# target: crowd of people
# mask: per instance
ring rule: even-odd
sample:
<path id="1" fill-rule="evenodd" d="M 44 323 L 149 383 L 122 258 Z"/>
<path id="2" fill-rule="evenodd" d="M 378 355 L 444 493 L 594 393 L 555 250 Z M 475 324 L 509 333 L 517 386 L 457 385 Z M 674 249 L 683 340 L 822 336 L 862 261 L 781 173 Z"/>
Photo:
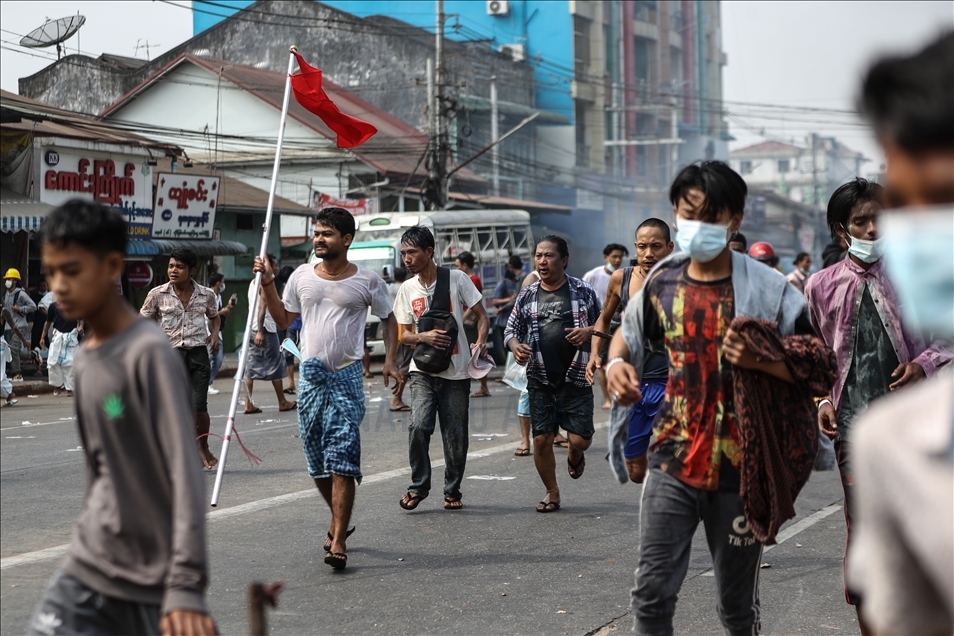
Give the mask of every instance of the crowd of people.
<path id="1" fill-rule="evenodd" d="M 860 100 L 888 157 L 884 187 L 858 178 L 839 188 L 828 203 L 827 224 L 847 254 L 813 275 L 809 255 L 797 254 L 792 275 L 781 275 L 774 247 L 741 236 L 747 184 L 719 160 L 689 165 L 678 174 L 669 191 L 676 227 L 649 218 L 636 229 L 633 265 L 621 268 L 627 247 L 608 245 L 604 265 L 581 279 L 566 274 L 570 256 L 566 240 L 550 234 L 537 240 L 532 272 L 518 285 L 523 263 L 514 259 L 491 301 L 498 311 L 492 336 L 508 350 L 527 378 L 518 409 L 523 434 L 516 455 L 532 454 L 544 493 L 535 510 L 549 515 L 562 509 L 553 444 L 566 432 L 568 477 L 581 478 L 594 435 L 594 383 L 604 383 L 610 410 L 609 461 L 618 481 L 642 483 L 633 609 L 636 634 L 670 634 L 696 528 L 702 521 L 713 561 L 720 619 L 727 635 L 760 631 L 759 568 L 763 546 L 773 544 L 813 466 L 822 434 L 834 441 L 848 519 L 845 594 L 858 611 L 861 633 L 951 633 L 954 628 L 954 442 L 950 338 L 954 338 L 954 119 L 954 33 L 912 56 L 885 59 L 868 71 Z M 126 229 L 117 211 L 75 200 L 53 211 L 40 232 L 43 261 L 58 307 L 50 325 L 60 337 L 73 321 L 84 321 L 86 340 L 74 355 L 77 420 L 89 471 L 84 504 L 66 560 L 44 595 L 29 628 L 31 633 L 216 633 L 203 599 L 208 582 L 203 481 L 193 445 L 207 469 L 217 461 L 208 449 L 207 395 L 222 322 L 233 302 L 221 303 L 224 279 L 209 280 L 217 291 L 194 282 L 195 255 L 183 249 L 170 257 L 167 282 L 149 293 L 139 317 L 114 289 L 124 266 Z M 436 264 L 434 235 L 425 227 L 407 228 L 399 252 L 408 275 L 392 296 L 382 277 L 348 260 L 356 223 L 346 209 L 326 208 L 316 216 L 313 245 L 320 262 L 300 265 L 281 283 L 274 258 L 253 261 L 262 284 L 249 290 L 250 305 L 259 305 L 248 343 L 247 412 L 255 378 L 272 382 L 282 408 L 297 410 L 306 469 L 330 512 L 324 562 L 336 570 L 347 567 L 351 514 L 361 473 L 365 321 L 369 311 L 382 322 L 386 350 L 382 381 L 409 410 L 408 453 L 411 480 L 397 504 L 409 512 L 426 502 L 433 485 L 428 443 L 440 425 L 444 454 L 443 509 L 463 508 L 471 379 L 486 377 L 491 322 L 468 255 L 462 253 L 454 270 Z M 277 333 L 297 329 L 301 360 L 293 403 L 281 385 L 288 372 Z M 20 296 L 5 316 L 15 339 L 24 337 Z"/>

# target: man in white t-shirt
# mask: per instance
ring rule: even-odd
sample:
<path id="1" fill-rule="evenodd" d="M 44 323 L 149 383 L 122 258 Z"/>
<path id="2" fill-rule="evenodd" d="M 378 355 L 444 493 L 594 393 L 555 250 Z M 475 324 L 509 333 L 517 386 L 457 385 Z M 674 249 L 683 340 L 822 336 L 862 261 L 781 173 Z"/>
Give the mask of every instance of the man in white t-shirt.
<path id="1" fill-rule="evenodd" d="M 603 251 L 604 265 L 595 268 L 587 272 L 581 279 L 594 289 L 601 304 L 605 302 L 606 296 L 612 273 L 621 267 L 624 256 L 628 256 L 628 250 L 624 245 L 613 243 L 606 245 Z"/>
<path id="2" fill-rule="evenodd" d="M 444 509 L 459 510 L 462 506 L 460 488 L 464 472 L 468 447 L 469 399 L 470 378 L 466 368 L 471 355 L 463 325 L 463 305 L 469 306 L 478 319 L 478 330 L 476 342 L 482 356 L 486 353 L 489 319 L 483 306 L 482 297 L 468 275 L 457 269 L 445 269 L 449 277 L 450 310 L 457 324 L 458 334 L 449 367 L 438 373 L 428 373 L 419 369 L 415 360 L 410 363 L 411 421 L 409 429 L 409 458 L 413 481 L 399 503 L 404 510 L 412 510 L 428 496 L 431 486 L 431 467 L 428 451 L 430 439 L 435 429 L 435 420 L 439 417 L 443 442 L 445 466 Z M 420 317 L 436 303 L 444 301 L 435 297 L 439 269 L 433 260 L 435 245 L 433 234 L 426 227 L 416 226 L 407 230 L 401 238 L 401 255 L 405 266 L 414 277 L 404 283 L 399 291 L 394 304 L 395 317 L 399 326 L 401 342 L 408 345 L 426 344 L 438 349 L 445 349 L 452 344 L 446 331 L 436 329 L 418 333 L 418 327 Z"/>
<path id="3" fill-rule="evenodd" d="M 346 539 L 354 529 L 348 530 L 355 492 L 355 484 L 361 481 L 359 428 L 365 413 L 361 360 L 364 354 L 364 330 L 368 309 L 382 321 L 386 351 L 383 375 L 385 387 L 393 377 L 397 387 L 400 378 L 392 363 L 397 343 L 397 329 L 385 283 L 378 274 L 347 261 L 347 251 L 353 240 L 356 230 L 353 216 L 342 208 L 325 208 L 317 214 L 314 233 L 314 248 L 320 263 L 300 265 L 290 276 L 281 300 L 275 290 L 273 272 L 256 257 L 253 271 L 262 272 L 263 297 L 278 328 L 286 329 L 300 314 L 302 318 L 299 346 L 302 356 L 298 389 L 299 427 L 309 473 L 331 511 L 331 525 L 325 541 L 325 563 L 342 570 L 347 564 Z"/>

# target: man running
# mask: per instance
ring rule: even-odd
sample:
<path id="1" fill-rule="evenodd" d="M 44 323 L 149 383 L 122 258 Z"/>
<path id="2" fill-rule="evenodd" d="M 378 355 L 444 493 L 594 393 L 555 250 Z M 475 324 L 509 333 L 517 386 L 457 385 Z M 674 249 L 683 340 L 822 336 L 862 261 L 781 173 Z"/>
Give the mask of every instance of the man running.
<path id="1" fill-rule="evenodd" d="M 604 265 L 594 268 L 583 275 L 582 280 L 591 286 L 595 291 L 601 307 L 606 298 L 612 275 L 620 269 L 624 257 L 629 255 L 627 248 L 623 245 L 615 243 L 610 243 L 603 249 Z M 597 376 L 604 399 L 601 409 L 607 410 L 611 407 L 605 373 L 602 368 L 598 368 Z M 605 355 L 605 347 L 609 343 L 600 343 Z"/>
<path id="2" fill-rule="evenodd" d="M 365 401 L 362 385 L 365 323 L 369 309 L 382 320 L 386 350 L 383 375 L 385 387 L 393 377 L 396 389 L 401 379 L 393 366 L 397 332 L 385 283 L 376 273 L 348 261 L 348 251 L 356 232 L 354 217 L 342 208 L 332 207 L 321 210 L 315 218 L 314 251 L 321 260 L 318 264 L 307 263 L 298 267 L 288 280 L 281 299 L 275 289 L 273 270 L 256 257 L 253 270 L 262 273 L 263 298 L 278 327 L 285 330 L 301 315 L 300 349 L 302 356 L 298 387 L 299 428 L 309 473 L 331 512 L 330 526 L 324 542 L 325 563 L 336 569 L 344 569 L 347 563 L 346 540 L 353 530 L 348 528 L 354 503 L 355 486 L 361 482 L 359 428 L 365 413 Z"/>
<path id="3" fill-rule="evenodd" d="M 216 634 L 216 628 L 204 605 L 208 578 L 204 479 L 195 458 L 192 406 L 188 391 L 191 383 L 180 357 L 161 330 L 151 321 L 140 319 L 115 288 L 125 267 L 127 225 L 117 210 L 75 199 L 51 212 L 40 231 L 42 261 L 51 287 L 55 291 L 59 310 L 67 320 L 85 319 L 88 335 L 76 356 L 76 419 L 86 463 L 87 483 L 82 507 L 65 560 L 46 590 L 27 630 L 30 635 L 79 634 Z"/>
<path id="4" fill-rule="evenodd" d="M 636 264 L 613 273 L 601 314 L 595 325 L 596 332 L 613 334 L 619 325 L 630 300 L 642 288 L 649 273 L 656 264 L 671 254 L 674 248 L 669 225 L 658 218 L 649 218 L 641 223 L 636 230 Z M 642 400 L 633 407 L 629 422 L 629 436 L 624 453 L 630 480 L 636 483 L 642 483 L 646 474 L 648 448 L 654 420 L 664 397 L 668 374 L 668 360 L 664 354 L 647 350 L 644 367 L 640 375 Z M 603 367 L 609 345 L 605 339 L 593 338 L 590 360 L 587 366 L 587 381 L 592 384 L 594 371 Z"/>
<path id="5" fill-rule="evenodd" d="M 476 340 L 481 356 L 485 354 L 490 320 L 483 306 L 483 297 L 467 274 L 460 270 L 438 267 L 434 261 L 434 236 L 427 227 L 415 226 L 405 232 L 401 240 L 401 255 L 405 266 L 414 276 L 403 284 L 396 298 L 394 312 L 401 331 L 401 342 L 418 347 L 411 362 L 408 384 L 411 394 L 411 422 L 409 426 L 409 458 L 412 482 L 398 504 L 405 510 L 414 510 L 428 495 L 431 488 L 431 466 L 428 449 L 438 417 L 440 422 L 445 462 L 444 481 L 444 509 L 459 510 L 463 507 L 461 490 L 469 441 L 469 395 L 470 378 L 466 369 L 471 356 L 464 329 L 464 306 L 470 307 L 478 318 Z M 420 329 L 420 323 L 425 314 L 438 307 L 452 316 L 458 330 L 456 343 L 447 329 Z M 430 371 L 423 369 L 418 356 L 422 344 L 440 353 L 441 364 L 432 366 Z"/>
<path id="6" fill-rule="evenodd" d="M 854 480 L 850 465 L 854 420 L 873 400 L 930 375 L 951 358 L 951 352 L 940 340 L 927 347 L 921 334 L 911 331 L 902 319 L 897 292 L 888 277 L 881 259 L 882 242 L 878 233 L 878 225 L 885 199 L 883 186 L 857 177 L 837 189 L 828 203 L 827 220 L 833 237 L 842 237 L 848 244 L 848 258 L 814 275 L 808 280 L 805 291 L 814 327 L 825 343 L 835 351 L 838 361 L 838 377 L 830 397 L 819 402 L 818 420 L 821 431 L 833 439 L 844 492 L 848 538 L 846 550 L 851 550 L 855 512 Z M 861 612 L 862 598 L 846 586 L 845 596 L 848 603 L 855 606 L 864 633 L 869 633 Z"/>
<path id="7" fill-rule="evenodd" d="M 593 412 L 593 389 L 584 377 L 589 355 L 589 341 L 601 308 L 596 293 L 589 284 L 564 274 L 569 258 L 566 240 L 548 234 L 538 242 L 534 255 L 539 281 L 523 289 L 518 296 L 505 333 L 505 342 L 514 355 L 518 364 L 526 365 L 535 465 L 546 489 L 546 495 L 536 508 L 537 512 L 548 513 L 561 509 L 561 498 L 556 476 L 553 440 L 560 428 L 566 430 L 569 443 L 567 471 L 573 480 L 581 477 L 585 468 L 584 451 L 590 447 L 594 433 Z"/>
<path id="8" fill-rule="evenodd" d="M 195 424 L 199 453 L 205 468 L 210 469 L 216 466 L 218 461 L 210 451 L 208 441 L 210 422 L 208 411 L 208 388 L 211 373 L 210 352 L 215 353 L 219 347 L 219 320 L 215 292 L 195 282 L 194 277 L 198 262 L 195 252 L 188 248 L 176 248 L 171 253 L 167 270 L 169 282 L 152 289 L 148 294 L 139 315 L 157 320 L 185 364 L 192 386 L 193 408 L 195 412 Z"/>
<path id="9" fill-rule="evenodd" d="M 640 305 L 629 305 L 622 327 L 615 335 L 606 367 L 611 393 L 621 407 L 636 403 L 642 398 L 638 369 L 642 369 L 647 339 L 655 350 L 665 350 L 669 361 L 669 377 L 664 401 L 655 426 L 656 441 L 650 452 L 640 511 L 640 544 L 633 601 L 636 634 L 671 634 L 677 596 L 688 568 L 691 541 L 702 519 L 715 571 L 719 616 L 727 634 L 753 634 L 759 631 L 758 573 L 762 547 L 747 524 L 740 490 L 741 440 L 735 413 L 732 366 L 761 371 L 793 384 L 794 380 L 784 362 L 759 362 L 739 335 L 728 328 L 734 316 L 746 316 L 778 323 L 778 334 L 784 336 L 811 330 L 804 297 L 777 272 L 729 249 L 727 244 L 742 222 L 747 186 L 741 177 L 722 162 L 709 161 L 685 167 L 674 180 L 669 193 L 677 223 L 676 242 L 682 252 L 661 262 L 642 288 Z M 628 438 L 626 410 L 614 408 L 610 433 L 611 465 L 620 484 L 629 479 L 623 452 Z"/>

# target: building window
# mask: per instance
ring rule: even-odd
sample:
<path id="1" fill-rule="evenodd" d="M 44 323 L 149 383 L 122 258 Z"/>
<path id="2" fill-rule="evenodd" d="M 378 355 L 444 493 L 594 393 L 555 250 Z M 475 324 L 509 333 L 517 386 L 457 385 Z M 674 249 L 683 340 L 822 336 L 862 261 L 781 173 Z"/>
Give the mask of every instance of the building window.
<path id="1" fill-rule="evenodd" d="M 585 106 L 582 102 L 577 100 L 575 110 L 575 131 L 576 153 L 576 165 L 580 167 L 589 167 L 589 146 L 586 145 L 586 111 Z"/>
<path id="2" fill-rule="evenodd" d="M 743 175 L 749 174 L 752 170 L 752 161 L 748 160 L 740 161 L 740 173 Z"/>
<path id="3" fill-rule="evenodd" d="M 780 174 L 787 174 L 790 170 L 790 162 L 787 158 L 783 160 L 778 160 L 778 170 Z"/>
<path id="4" fill-rule="evenodd" d="M 575 14 L 573 20 L 574 38 L 573 42 L 574 46 L 574 69 L 576 78 L 579 79 L 586 75 L 588 67 L 590 63 L 590 20 Z"/>
<path id="5" fill-rule="evenodd" d="M 239 213 L 235 215 L 236 230 L 255 230 L 255 215 L 248 213 Z"/>

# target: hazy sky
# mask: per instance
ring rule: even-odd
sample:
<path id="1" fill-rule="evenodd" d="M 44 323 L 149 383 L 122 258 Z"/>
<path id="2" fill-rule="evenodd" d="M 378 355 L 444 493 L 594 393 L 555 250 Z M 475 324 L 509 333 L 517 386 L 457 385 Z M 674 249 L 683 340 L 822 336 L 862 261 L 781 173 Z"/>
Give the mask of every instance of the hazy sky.
<path id="1" fill-rule="evenodd" d="M 723 1 L 722 43 L 729 61 L 724 70 L 724 96 L 736 147 L 759 141 L 765 137 L 801 143 L 809 131 L 834 136 L 875 160 L 862 170 L 875 171 L 881 158 L 868 132 L 854 116 L 832 112 L 852 110 L 860 78 L 870 61 L 885 51 L 911 51 L 945 28 L 954 28 L 954 4 L 947 2 L 783 2 Z M 16 46 L 21 36 L 44 22 L 45 17 L 56 18 L 80 12 L 88 18 L 85 27 L 66 44 L 71 53 L 79 46 L 84 54 L 96 56 L 103 52 L 146 58 L 146 50 L 135 51 L 137 42 L 150 44 L 149 55 L 154 57 L 192 36 L 191 3 L 181 1 L 178 6 L 156 1 L 66 2 L 20 2 L 5 0 L 0 5 L 3 47 L 0 51 L 0 83 L 5 90 L 17 92 L 17 79 L 37 72 L 55 59 L 55 49 L 26 50 Z"/>

